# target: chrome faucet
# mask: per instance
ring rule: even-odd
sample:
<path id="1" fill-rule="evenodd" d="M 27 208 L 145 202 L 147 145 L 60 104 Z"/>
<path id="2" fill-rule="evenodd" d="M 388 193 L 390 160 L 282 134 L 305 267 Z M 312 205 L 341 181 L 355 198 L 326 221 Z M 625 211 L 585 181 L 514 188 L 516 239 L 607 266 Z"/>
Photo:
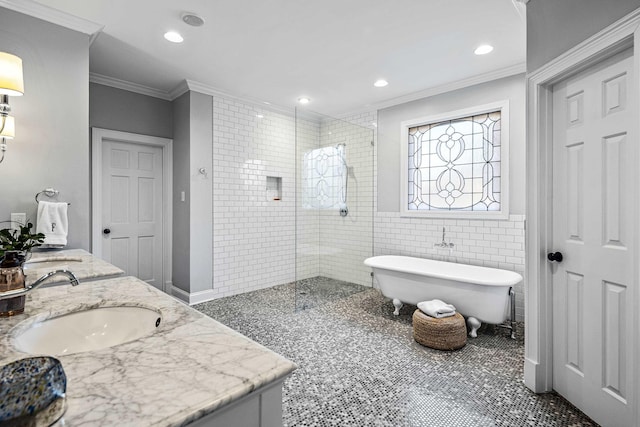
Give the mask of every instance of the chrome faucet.
<path id="1" fill-rule="evenodd" d="M 25 295 L 29 292 L 34 290 L 41 286 L 45 281 L 54 276 L 58 275 L 62 275 L 66 276 L 69 280 L 72 286 L 76 286 L 80 283 L 75 274 L 70 271 L 63 269 L 59 270 L 55 270 L 45 274 L 38 279 L 32 284 L 22 289 L 17 289 L 0 293 L 0 300 L 17 297 Z"/>
<path id="2" fill-rule="evenodd" d="M 446 240 L 446 232 L 445 227 L 443 227 L 442 232 L 442 242 L 440 243 L 435 243 L 434 246 L 435 247 L 443 248 L 448 249 L 452 249 L 455 245 L 451 242 L 447 243 Z"/>

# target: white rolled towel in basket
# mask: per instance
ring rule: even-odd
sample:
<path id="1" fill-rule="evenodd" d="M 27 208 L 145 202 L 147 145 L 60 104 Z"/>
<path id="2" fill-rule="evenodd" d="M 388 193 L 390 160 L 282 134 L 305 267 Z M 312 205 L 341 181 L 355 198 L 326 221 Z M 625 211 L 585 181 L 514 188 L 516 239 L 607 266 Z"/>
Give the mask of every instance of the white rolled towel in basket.
<path id="1" fill-rule="evenodd" d="M 416 305 L 422 312 L 429 316 L 436 318 L 440 318 L 454 316 L 456 313 L 456 308 L 452 305 L 444 302 L 438 299 L 433 300 L 420 302 Z"/>

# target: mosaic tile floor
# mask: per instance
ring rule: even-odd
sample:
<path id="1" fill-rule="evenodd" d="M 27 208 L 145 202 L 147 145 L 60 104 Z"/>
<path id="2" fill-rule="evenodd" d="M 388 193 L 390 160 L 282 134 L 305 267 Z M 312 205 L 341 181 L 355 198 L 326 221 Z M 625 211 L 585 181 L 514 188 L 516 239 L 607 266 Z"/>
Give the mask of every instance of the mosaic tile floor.
<path id="1" fill-rule="evenodd" d="M 383 426 L 393 427 L 524 426 L 597 426 L 594 422 L 556 394 L 535 395 L 523 385 L 523 342 L 509 339 L 507 330 L 483 326 L 477 339 L 470 339 L 465 347 L 456 352 L 443 352 L 422 347 L 412 339 L 411 316 L 415 306 L 404 306 L 399 317 L 392 316 L 393 305 L 375 289 L 366 288 L 340 294 L 340 299 L 322 290 L 314 292 L 313 308 L 300 311 L 296 310 L 295 287 L 290 284 L 217 300 L 194 306 L 199 310 L 295 362 L 300 367 L 285 381 L 283 400 L 284 426 Z M 328 280 L 318 286 L 334 286 Z M 324 305 L 318 295 L 328 296 Z"/>
<path id="2" fill-rule="evenodd" d="M 300 280 L 296 282 L 295 291 L 296 298 L 295 303 L 296 310 L 303 310 L 323 305 L 330 302 L 338 300 L 369 289 L 369 288 L 348 282 L 336 280 L 320 276 L 308 279 Z"/>

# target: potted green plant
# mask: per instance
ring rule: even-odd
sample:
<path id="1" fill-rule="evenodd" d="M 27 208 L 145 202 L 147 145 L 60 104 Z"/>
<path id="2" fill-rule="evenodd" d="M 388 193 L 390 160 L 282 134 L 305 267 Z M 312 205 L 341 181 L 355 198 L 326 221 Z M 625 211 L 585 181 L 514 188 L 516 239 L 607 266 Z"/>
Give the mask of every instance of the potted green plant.
<path id="1" fill-rule="evenodd" d="M 27 260 L 32 248 L 40 246 L 44 241 L 45 235 L 41 233 L 30 233 L 33 227 L 33 223 L 28 223 L 23 226 L 21 225 L 17 231 L 9 228 L 0 229 L 0 262 L 4 257 L 6 252 L 10 251 L 14 251 L 18 252 L 18 257 L 23 264 Z"/>

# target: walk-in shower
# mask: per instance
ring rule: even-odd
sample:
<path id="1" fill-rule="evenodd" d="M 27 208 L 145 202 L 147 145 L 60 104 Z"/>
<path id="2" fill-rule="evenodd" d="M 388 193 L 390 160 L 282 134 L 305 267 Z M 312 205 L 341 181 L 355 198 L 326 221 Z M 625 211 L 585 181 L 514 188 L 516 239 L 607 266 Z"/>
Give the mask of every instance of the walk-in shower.
<path id="1" fill-rule="evenodd" d="M 362 261 L 372 255 L 373 241 L 373 153 L 373 129 L 322 115 L 297 109 L 295 121 L 297 191 L 296 208 L 296 309 L 303 309 L 357 292 L 372 284 L 370 273 Z"/>

